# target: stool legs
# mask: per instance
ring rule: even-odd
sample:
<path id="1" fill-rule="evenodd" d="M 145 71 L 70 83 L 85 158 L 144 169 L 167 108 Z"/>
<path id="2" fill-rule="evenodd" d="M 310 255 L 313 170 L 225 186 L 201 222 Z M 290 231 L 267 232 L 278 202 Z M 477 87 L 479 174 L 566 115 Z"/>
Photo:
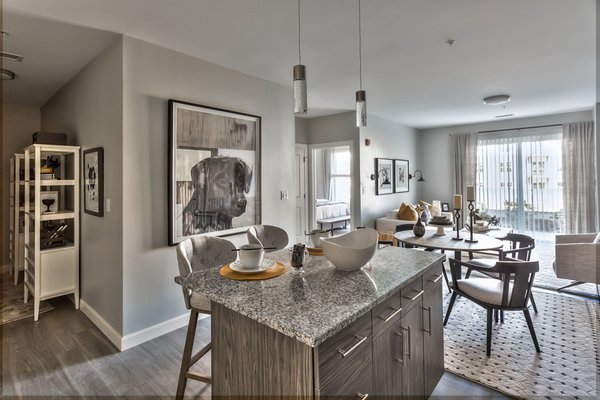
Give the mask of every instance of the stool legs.
<path id="1" fill-rule="evenodd" d="M 188 378 L 211 384 L 212 381 L 210 377 L 189 371 L 191 367 L 211 349 L 211 344 L 210 342 L 206 345 L 196 354 L 192 356 L 197 325 L 198 315 L 198 311 L 192 308 L 190 312 L 190 317 L 182 359 L 176 394 L 176 399 L 178 400 L 183 399 Z"/>

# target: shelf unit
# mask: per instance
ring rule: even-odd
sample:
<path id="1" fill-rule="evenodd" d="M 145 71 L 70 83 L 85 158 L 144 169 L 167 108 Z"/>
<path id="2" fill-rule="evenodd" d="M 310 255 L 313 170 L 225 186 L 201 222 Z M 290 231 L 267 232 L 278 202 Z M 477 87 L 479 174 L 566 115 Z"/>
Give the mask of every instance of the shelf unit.
<path id="1" fill-rule="evenodd" d="M 75 309 L 79 309 L 79 220 L 80 198 L 80 146 L 35 144 L 26 148 L 24 152 L 25 183 L 24 187 L 25 193 L 24 213 L 25 227 L 23 264 L 24 262 L 24 302 L 28 303 L 30 293 L 34 301 L 34 321 L 39 319 L 39 303 L 44 300 L 73 293 Z M 47 248 L 42 248 L 42 231 L 44 222 L 55 221 L 67 224 L 66 234 L 69 239 L 64 246 Z M 42 180 L 39 175 L 42 163 L 49 156 L 58 157 L 60 161 L 60 179 Z M 57 211 L 53 213 L 45 213 L 41 197 L 45 191 L 58 191 Z"/>
<path id="2" fill-rule="evenodd" d="M 23 200 L 20 195 L 24 192 L 24 182 L 21 178 L 21 172 L 24 172 L 24 154 L 16 154 L 10 158 L 10 165 L 9 169 L 10 173 L 9 198 L 9 258 L 10 272 L 13 276 L 14 281 L 14 285 L 18 285 L 19 274 L 24 268 L 24 231 L 23 227 L 24 219 L 24 213 Z"/>

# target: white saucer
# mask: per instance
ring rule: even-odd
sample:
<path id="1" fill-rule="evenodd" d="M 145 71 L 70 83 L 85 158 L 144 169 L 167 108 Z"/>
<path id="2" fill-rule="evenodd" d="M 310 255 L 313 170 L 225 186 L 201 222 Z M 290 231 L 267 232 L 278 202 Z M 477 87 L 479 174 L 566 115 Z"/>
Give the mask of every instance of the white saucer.
<path id="1" fill-rule="evenodd" d="M 246 274 L 255 274 L 263 272 L 273 267 L 277 263 L 273 260 L 263 259 L 262 263 L 258 266 L 250 269 L 246 268 L 242 268 L 240 264 L 240 260 L 237 260 L 229 265 L 232 270 L 239 273 Z"/>

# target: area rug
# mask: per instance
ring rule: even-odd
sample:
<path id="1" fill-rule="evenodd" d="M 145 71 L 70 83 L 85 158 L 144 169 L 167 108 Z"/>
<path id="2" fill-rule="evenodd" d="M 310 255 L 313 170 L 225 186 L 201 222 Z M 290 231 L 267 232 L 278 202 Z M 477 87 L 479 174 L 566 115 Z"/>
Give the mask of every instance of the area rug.
<path id="1" fill-rule="evenodd" d="M 18 285 L 14 285 L 13 277 L 8 272 L 4 272 L 0 274 L 1 286 L 1 292 L 0 302 L 1 318 L 0 325 L 2 325 L 30 317 L 33 318 L 34 311 L 33 300 L 30 295 L 30 301 L 26 304 L 23 303 L 23 288 L 22 277 L 20 280 Z M 55 308 L 46 301 L 42 301 L 40 304 L 40 314 L 53 310 Z"/>
<path id="2" fill-rule="evenodd" d="M 600 361 L 598 342 L 600 309 L 597 302 L 579 300 L 564 295 L 533 291 L 540 314 L 531 314 L 542 352 L 536 353 L 522 312 L 506 312 L 504 323 L 494 323 L 493 329 L 491 357 L 486 357 L 486 311 L 469 300 L 458 298 L 454 306 L 444 334 L 445 344 L 445 367 L 447 371 L 517 398 L 597 399 L 599 382 Z M 445 294 L 445 308 L 451 296 Z"/>

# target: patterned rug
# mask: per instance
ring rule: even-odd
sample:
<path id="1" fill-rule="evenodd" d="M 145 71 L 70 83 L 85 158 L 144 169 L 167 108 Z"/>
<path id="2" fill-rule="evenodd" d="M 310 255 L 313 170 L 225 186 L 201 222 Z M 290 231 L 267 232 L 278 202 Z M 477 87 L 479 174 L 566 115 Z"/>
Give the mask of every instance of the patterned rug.
<path id="1" fill-rule="evenodd" d="M 579 300 L 563 295 L 534 291 L 534 295 L 540 314 L 531 313 L 542 353 L 536 353 L 522 312 L 506 312 L 504 324 L 494 323 L 490 359 L 485 356 L 486 328 L 486 310 L 465 299 L 457 298 L 445 331 L 445 367 L 447 371 L 517 398 L 541 398 L 596 399 L 598 394 L 600 363 L 598 343 L 600 307 L 597 302 Z M 444 296 L 445 310 L 450 297 L 446 291 Z"/>
<path id="2" fill-rule="evenodd" d="M 32 318 L 34 313 L 33 301 L 31 297 L 27 304 L 23 304 L 23 289 L 22 276 L 18 285 L 14 285 L 13 277 L 7 271 L 1 274 L 0 273 L 1 287 L 1 318 L 0 325 L 2 325 L 30 317 Z M 42 301 L 40 304 L 40 314 L 55 309 L 46 301 Z"/>

